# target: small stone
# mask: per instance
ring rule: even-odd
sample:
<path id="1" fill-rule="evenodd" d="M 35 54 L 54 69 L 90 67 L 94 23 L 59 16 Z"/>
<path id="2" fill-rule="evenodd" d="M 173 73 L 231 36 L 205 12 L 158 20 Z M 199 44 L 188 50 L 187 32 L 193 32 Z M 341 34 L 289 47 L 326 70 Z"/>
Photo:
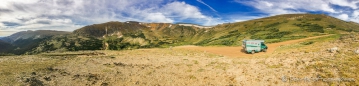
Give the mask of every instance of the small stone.
<path id="1" fill-rule="evenodd" d="M 359 49 L 358 49 L 354 51 L 356 52 L 355 53 L 359 55 Z"/>

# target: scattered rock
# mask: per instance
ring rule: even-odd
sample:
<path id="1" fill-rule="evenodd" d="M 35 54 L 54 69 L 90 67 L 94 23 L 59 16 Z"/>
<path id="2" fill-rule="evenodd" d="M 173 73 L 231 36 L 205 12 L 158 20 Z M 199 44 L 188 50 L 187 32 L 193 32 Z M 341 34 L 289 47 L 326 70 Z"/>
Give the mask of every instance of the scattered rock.
<path id="1" fill-rule="evenodd" d="M 67 72 L 60 72 L 60 74 L 64 76 L 69 75 L 71 74 Z"/>
<path id="2" fill-rule="evenodd" d="M 119 63 L 114 62 L 113 64 L 117 66 L 125 66 L 127 65 L 121 62 L 117 62 Z"/>
<path id="3" fill-rule="evenodd" d="M 87 80 L 90 81 L 95 81 L 99 80 L 99 74 L 94 74 L 88 73 L 90 74 L 86 76 L 88 77 Z"/>
<path id="4" fill-rule="evenodd" d="M 80 78 L 80 76 L 81 75 L 77 74 L 72 77 L 74 81 L 75 80 Z"/>
<path id="5" fill-rule="evenodd" d="M 359 55 L 359 49 L 358 49 L 354 51 L 355 53 Z"/>
<path id="6" fill-rule="evenodd" d="M 26 78 L 26 80 L 24 82 L 28 84 L 30 86 L 44 86 L 43 82 L 39 80 L 34 77 L 29 77 L 31 78 Z"/>
<path id="7" fill-rule="evenodd" d="M 52 67 L 47 67 L 46 70 L 49 71 L 54 72 L 52 71 L 57 71 L 59 70 Z"/>
<path id="8" fill-rule="evenodd" d="M 338 47 L 334 47 L 327 50 L 332 53 L 339 52 L 339 48 Z"/>
<path id="9" fill-rule="evenodd" d="M 173 47 L 171 46 L 170 45 L 169 50 L 172 50 Z"/>
<path id="10" fill-rule="evenodd" d="M 51 81 L 51 77 L 44 76 L 46 77 L 42 78 L 47 81 Z"/>
<path id="11" fill-rule="evenodd" d="M 100 85 L 102 86 L 109 86 L 109 84 L 105 82 Z"/>
<path id="12" fill-rule="evenodd" d="M 32 72 L 31 75 L 36 75 L 36 72 Z"/>

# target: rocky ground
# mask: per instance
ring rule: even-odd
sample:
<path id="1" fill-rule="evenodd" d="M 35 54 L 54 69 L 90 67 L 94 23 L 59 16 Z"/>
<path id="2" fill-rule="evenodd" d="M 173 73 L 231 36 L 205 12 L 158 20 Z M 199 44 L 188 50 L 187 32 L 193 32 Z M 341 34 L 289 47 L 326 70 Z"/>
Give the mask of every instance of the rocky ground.
<path id="1" fill-rule="evenodd" d="M 318 86 L 325 85 L 359 85 L 359 68 L 359 53 L 355 53 L 359 46 L 358 39 L 359 34 L 351 34 L 343 36 L 333 36 L 317 39 L 308 40 L 304 42 L 296 43 L 288 45 L 284 45 L 278 48 L 272 54 L 268 54 L 238 57 L 233 57 L 215 54 L 210 52 L 180 48 L 166 49 L 148 49 L 117 51 L 85 51 L 57 53 L 45 53 L 37 55 L 17 56 L 4 56 L 0 57 L 0 85 L 26 85 L 39 86 L 43 85 L 80 86 L 97 86 L 140 85 L 157 85 L 161 86 L 176 85 L 249 85 L 253 86 L 264 85 L 295 85 L 299 86 L 308 85 Z M 336 47 L 336 50 L 330 50 Z"/>

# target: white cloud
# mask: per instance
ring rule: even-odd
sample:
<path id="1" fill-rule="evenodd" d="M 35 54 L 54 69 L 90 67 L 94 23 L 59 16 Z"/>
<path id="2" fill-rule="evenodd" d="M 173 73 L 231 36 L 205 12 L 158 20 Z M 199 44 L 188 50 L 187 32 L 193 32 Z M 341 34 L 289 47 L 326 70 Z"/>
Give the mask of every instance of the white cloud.
<path id="1" fill-rule="evenodd" d="M 333 4 L 341 6 L 345 6 L 349 7 L 353 9 L 357 9 L 358 8 L 357 3 L 359 3 L 359 1 L 351 0 L 329 0 L 330 3 Z"/>
<path id="2" fill-rule="evenodd" d="M 349 16 L 346 14 L 341 14 L 337 16 L 338 18 L 344 20 L 348 20 Z"/>
<path id="3" fill-rule="evenodd" d="M 110 21 L 129 21 L 152 22 L 162 22 L 171 23 L 184 20 L 193 20 L 198 21 L 195 23 L 207 25 L 213 24 L 220 20 L 215 18 L 207 16 L 201 13 L 199 8 L 181 1 L 171 0 L 24 0 L 3 0 L 0 4 L 0 31 L 14 31 L 37 30 L 46 29 L 67 31 L 71 31 L 81 27 L 84 25 L 88 25 L 98 23 L 102 23 Z"/>
<path id="4" fill-rule="evenodd" d="M 347 20 L 354 21 L 359 23 L 358 17 L 359 15 L 358 7 L 359 1 L 357 0 L 253 0 L 249 1 L 245 0 L 234 0 L 237 2 L 246 5 L 251 6 L 257 9 L 261 12 L 263 12 L 269 15 L 287 14 L 296 13 L 304 13 L 310 11 L 315 11 L 324 12 L 330 15 L 338 18 L 343 20 Z M 346 7 L 346 9 L 338 8 L 334 7 L 333 5 L 344 7 Z"/>
<path id="5" fill-rule="evenodd" d="M 338 13 L 336 11 L 327 4 L 321 4 L 320 7 L 322 9 L 319 9 L 320 12 L 320 10 L 333 13 Z M 317 11 L 319 10 L 315 10 L 313 11 Z"/>
<path id="6" fill-rule="evenodd" d="M 3 37 L 8 36 L 14 33 L 19 32 L 17 31 L 0 31 L 0 37 Z"/>
<path id="7" fill-rule="evenodd" d="M 173 20 L 171 19 L 166 17 L 166 16 L 161 13 L 149 13 L 147 17 L 145 19 L 146 21 L 155 22 L 171 23 L 175 20 Z"/>
<path id="8" fill-rule="evenodd" d="M 359 10 L 355 10 L 352 14 L 353 17 L 359 17 Z"/>
<path id="9" fill-rule="evenodd" d="M 241 22 L 249 20 L 261 18 L 266 17 L 264 16 L 238 16 L 234 18 L 232 19 L 234 20 L 230 20 L 236 22 Z"/>
<path id="10" fill-rule="evenodd" d="M 258 0 L 248 1 L 240 0 L 236 0 L 236 2 L 250 6 L 252 6 L 263 12 L 267 13 L 271 15 L 283 14 L 298 13 L 302 13 L 304 12 L 300 10 L 313 11 L 320 11 L 331 12 L 335 12 L 335 10 L 334 9 L 330 7 L 329 2 L 325 0 Z"/>
<path id="11" fill-rule="evenodd" d="M 204 15 L 200 12 L 200 10 L 194 6 L 187 4 L 184 2 L 172 2 L 174 3 L 170 3 L 162 7 L 165 9 L 163 9 L 163 13 L 164 13 L 169 16 L 175 17 L 183 19 L 194 18 L 204 18 L 208 17 Z"/>
<path id="12" fill-rule="evenodd" d="M 1 0 L 2 3 L 0 3 L 0 8 L 5 8 L 10 6 L 15 3 L 20 3 L 29 4 L 38 2 L 38 0 Z"/>

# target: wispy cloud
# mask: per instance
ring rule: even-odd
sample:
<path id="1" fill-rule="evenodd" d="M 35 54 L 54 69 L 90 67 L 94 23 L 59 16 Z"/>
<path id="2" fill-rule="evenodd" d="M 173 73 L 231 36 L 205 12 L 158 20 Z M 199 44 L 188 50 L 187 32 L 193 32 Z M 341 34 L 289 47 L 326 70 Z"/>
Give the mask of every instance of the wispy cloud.
<path id="1" fill-rule="evenodd" d="M 235 0 L 239 3 L 254 7 L 261 11 L 262 12 L 274 15 L 279 14 L 295 13 L 299 13 L 309 11 L 321 11 L 330 12 L 334 12 L 336 11 L 332 8 L 330 8 L 330 6 L 327 2 L 320 0 L 313 0 L 315 1 L 309 0 L 294 0 L 296 1 L 288 0 L 254 0 L 250 1 L 244 0 Z M 300 11 L 303 10 L 305 11 Z"/>
<path id="2" fill-rule="evenodd" d="M 197 0 L 198 2 L 203 4 L 204 5 L 205 5 L 212 10 L 212 11 L 217 12 L 216 10 L 209 5 L 204 2 L 201 0 Z"/>
<path id="3" fill-rule="evenodd" d="M 212 7 L 201 0 L 197 0 L 197 2 L 202 3 L 204 5 L 205 5 L 213 11 L 216 13 L 213 13 L 219 17 L 221 17 L 221 15 L 219 15 L 217 10 L 216 10 Z"/>

